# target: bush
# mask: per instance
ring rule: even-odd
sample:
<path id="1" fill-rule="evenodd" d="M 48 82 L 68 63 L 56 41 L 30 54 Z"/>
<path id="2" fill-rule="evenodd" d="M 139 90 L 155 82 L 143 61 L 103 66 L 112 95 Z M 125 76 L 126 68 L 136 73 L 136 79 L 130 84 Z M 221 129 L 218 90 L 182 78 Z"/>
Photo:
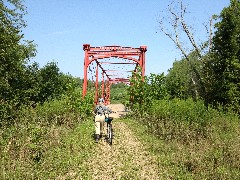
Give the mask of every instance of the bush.
<path id="1" fill-rule="evenodd" d="M 231 180 L 240 175 L 239 174 L 240 161 L 239 140 L 240 133 L 239 129 L 240 123 L 238 115 L 231 112 L 222 111 L 220 106 L 217 110 L 210 107 L 206 108 L 202 101 L 195 102 L 191 99 L 184 100 L 175 99 L 171 100 L 165 100 L 153 101 L 151 106 L 147 107 L 144 112 L 139 113 L 140 109 L 135 109 L 131 116 L 138 124 L 142 124 L 147 129 L 143 132 L 153 136 L 158 139 L 149 145 L 150 150 L 158 155 L 160 164 L 170 171 L 174 172 L 174 177 L 186 179 L 190 177 L 194 177 L 197 179 L 225 179 L 229 176 Z M 169 162 L 166 164 L 163 162 Z"/>
<path id="2" fill-rule="evenodd" d="M 56 149 L 63 149 L 71 150 L 66 133 L 70 133 L 76 129 L 75 127 L 84 121 L 91 118 L 91 114 L 93 102 L 93 96 L 90 94 L 83 99 L 82 98 L 81 90 L 73 88 L 74 89 L 69 90 L 67 95 L 64 95 L 59 99 L 48 101 L 42 104 L 37 104 L 36 108 L 26 106 L 22 106 L 16 117 L 11 124 L 2 124 L 0 131 L 0 156 L 2 164 L 1 169 L 2 174 L 0 176 L 0 180 L 5 177 L 20 179 L 39 177 L 44 173 L 48 178 L 51 173 L 45 164 L 52 167 L 57 166 L 63 169 L 70 168 L 63 163 L 67 161 L 70 156 L 73 160 L 76 157 L 81 158 L 81 155 L 71 155 L 72 153 L 66 155 L 64 162 L 60 165 L 57 164 L 61 157 L 58 156 L 60 153 L 62 157 L 65 152 L 55 153 Z M 63 137 L 65 138 L 64 142 L 68 145 L 66 148 L 61 139 Z M 57 160 L 48 156 L 51 156 L 49 155 L 58 157 Z M 74 141 L 83 141 L 78 139 L 74 139 Z M 78 146 L 80 147 L 82 143 L 78 142 Z M 75 136 L 77 136 L 77 132 L 74 132 Z M 88 134 L 88 139 L 92 138 Z M 47 161 L 51 159 L 51 163 Z M 74 161 L 73 161 L 73 163 L 79 163 Z"/>
<path id="3" fill-rule="evenodd" d="M 209 126 L 214 123 L 217 127 L 219 124 L 219 122 L 227 121 L 228 122 L 237 122 L 238 117 L 239 116 L 231 112 L 226 112 L 214 109 L 210 107 L 206 108 L 204 105 L 203 101 L 198 101 L 196 102 L 191 99 L 184 100 L 176 99 L 171 100 L 157 100 L 153 101 L 151 106 L 147 107 L 143 113 L 139 113 L 139 109 L 135 109 L 133 117 L 140 120 L 144 123 L 148 125 L 152 131 L 159 135 L 170 130 L 168 126 L 171 126 L 171 132 L 179 130 L 179 126 L 186 125 L 190 128 L 194 129 L 200 134 L 204 137 L 209 136 L 206 134 Z M 180 137 L 183 132 L 178 132 L 181 134 L 175 134 L 176 137 Z M 160 125 L 163 125 L 163 127 L 159 128 Z"/>

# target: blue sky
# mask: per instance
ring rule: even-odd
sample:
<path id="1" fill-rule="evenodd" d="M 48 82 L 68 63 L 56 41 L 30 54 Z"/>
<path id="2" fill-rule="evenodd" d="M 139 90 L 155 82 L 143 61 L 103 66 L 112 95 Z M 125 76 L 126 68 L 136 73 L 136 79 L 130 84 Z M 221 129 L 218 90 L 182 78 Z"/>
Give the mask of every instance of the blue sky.
<path id="1" fill-rule="evenodd" d="M 146 74 L 155 73 L 166 73 L 171 66 L 175 59 L 179 59 L 181 56 L 180 52 L 176 49 L 173 43 L 158 30 L 158 18 L 163 10 L 165 10 L 172 0 L 25 0 L 25 4 L 27 8 L 28 14 L 24 17 L 28 25 L 24 31 L 25 39 L 32 40 L 37 44 L 37 56 L 32 60 L 39 63 L 42 68 L 47 62 L 56 61 L 61 71 L 65 73 L 69 73 L 74 76 L 83 78 L 83 63 L 84 53 L 82 48 L 83 44 L 89 44 L 92 46 L 102 46 L 113 45 L 137 47 L 145 44 L 148 48 L 146 55 Z M 187 19 L 195 28 L 195 33 L 203 40 L 205 36 L 205 30 L 202 24 L 208 20 L 212 14 L 219 14 L 224 7 L 228 6 L 230 0 L 183 0 L 189 12 Z"/>

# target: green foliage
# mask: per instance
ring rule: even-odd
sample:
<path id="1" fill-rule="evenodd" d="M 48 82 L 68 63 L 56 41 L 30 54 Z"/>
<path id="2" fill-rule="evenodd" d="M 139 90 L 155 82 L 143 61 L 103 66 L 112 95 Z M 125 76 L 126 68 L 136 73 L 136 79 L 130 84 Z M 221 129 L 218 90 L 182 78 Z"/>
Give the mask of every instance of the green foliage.
<path id="1" fill-rule="evenodd" d="M 238 138 L 240 134 L 239 128 L 239 116 L 229 111 L 225 111 L 222 106 L 218 106 L 218 110 L 214 109 L 210 106 L 207 107 L 201 99 L 193 100 L 186 90 L 193 90 L 199 87 L 190 88 L 188 83 L 192 77 L 188 74 L 192 72 L 187 67 L 184 71 L 184 60 L 182 60 L 174 68 L 166 78 L 162 75 L 158 84 L 153 86 L 155 80 L 149 80 L 150 78 L 146 77 L 147 81 L 142 81 L 140 74 L 132 81 L 133 86 L 129 88 L 133 97 L 137 97 L 133 103 L 132 113 L 127 117 L 133 120 L 131 123 L 128 118 L 127 123 L 131 124 L 137 132 L 140 138 L 151 152 L 158 157 L 159 165 L 159 169 L 164 171 L 163 177 L 167 178 L 186 179 L 194 178 L 199 179 L 207 179 L 205 178 L 217 179 L 234 178 L 239 175 L 240 155 L 238 150 L 240 142 Z M 171 89 L 173 93 L 170 97 L 168 95 L 162 96 L 167 90 Z M 151 92 L 156 89 L 160 90 L 154 96 Z M 181 86 L 185 86 L 182 89 L 178 90 Z M 144 92 L 149 92 L 147 96 Z M 156 79 L 156 76 L 151 77 Z M 178 82 L 180 84 L 173 84 Z M 201 68 L 201 66 L 196 67 Z"/>
<path id="2" fill-rule="evenodd" d="M 75 124 L 76 122 L 80 122 L 84 119 L 90 116 L 91 116 L 94 101 L 93 94 L 87 94 L 83 100 L 82 95 L 80 88 L 74 88 L 74 84 L 68 84 L 68 90 L 66 94 L 62 95 L 62 97 L 57 99 L 52 99 L 54 100 L 44 102 L 43 105 L 40 105 L 36 107 L 36 111 L 38 116 L 42 118 L 42 121 L 49 124 L 54 123 L 59 125 L 64 124 L 70 125 L 71 126 Z"/>
<path id="3" fill-rule="evenodd" d="M 150 114 L 156 115 L 160 115 L 161 116 L 157 118 L 164 119 L 173 119 L 173 120 L 181 122 L 182 121 L 186 121 L 190 123 L 195 122 L 199 123 L 208 120 L 208 118 L 206 108 L 202 102 L 203 101 L 199 101 L 195 102 L 191 99 L 182 100 L 176 99 L 171 99 L 173 100 L 168 100 L 154 101 L 152 106 L 150 109 Z"/>
<path id="4" fill-rule="evenodd" d="M 186 179 L 195 177 L 199 179 L 223 179 L 239 177 L 240 158 L 239 149 L 239 117 L 230 111 L 225 111 L 226 107 L 231 108 L 239 113 L 240 105 L 240 60 L 240 1 L 232 0 L 229 7 L 224 8 L 220 16 L 220 20 L 216 25 L 216 33 L 213 39 L 213 53 L 204 55 L 203 62 L 199 61 L 194 52 L 190 53 L 187 64 L 186 59 L 174 63 L 167 76 L 152 74 L 143 78 L 140 69 L 131 77 L 131 86 L 127 87 L 129 94 L 125 94 L 126 86 L 122 84 L 112 85 L 112 99 L 118 101 L 127 100 L 129 95 L 132 101 L 132 117 L 137 125 L 142 124 L 144 128 L 143 139 L 146 132 L 153 136 L 154 143 L 149 145 L 151 151 L 159 156 L 159 165 L 164 166 L 172 175 L 165 174 L 167 179 Z M 0 135 L 1 179 L 49 179 L 60 178 L 81 179 L 76 174 L 81 174 L 82 178 L 88 179 L 89 175 L 83 161 L 92 154 L 91 123 L 91 115 L 93 103 L 93 94 L 88 94 L 83 100 L 81 92 L 82 80 L 69 75 L 65 75 L 60 72 L 56 63 L 52 62 L 47 64 L 41 69 L 37 63 L 28 64 L 29 59 L 35 56 L 36 51 L 34 43 L 25 40 L 21 30 L 26 26 L 23 16 L 27 13 L 21 0 L 0 0 L 0 119 Z M 204 82 L 207 94 L 197 94 L 202 91 L 198 84 L 194 83 L 194 78 Z M 218 110 L 208 107 L 196 96 L 215 105 L 222 104 L 226 106 L 218 106 Z M 194 65 L 195 70 L 202 73 L 202 79 L 195 78 L 195 74 L 188 64 Z M 193 101 L 190 97 L 194 97 L 198 101 Z"/>
<path id="5" fill-rule="evenodd" d="M 67 84 L 71 82 L 72 81 L 70 76 L 65 75 L 61 73 L 60 72 L 58 67 L 56 63 L 52 62 L 50 63 L 49 63 L 39 70 L 38 74 L 37 75 L 39 79 L 38 85 L 39 93 L 38 91 L 36 102 L 40 102 L 42 103 L 51 98 L 59 98 L 67 89 Z"/>
<path id="6" fill-rule="evenodd" d="M 234 179 L 240 175 L 239 164 L 240 166 L 239 139 L 240 132 L 239 129 L 239 118 L 236 114 L 213 109 L 210 106 L 207 110 L 203 102 L 199 101 L 195 102 L 190 99 L 184 100 L 174 99 L 172 100 L 162 100 L 154 101 L 150 107 L 141 115 L 136 110 L 126 121 L 137 133 L 140 140 L 142 140 L 146 148 L 154 154 L 158 159 L 158 168 L 163 171 L 162 177 L 177 179 L 229 179 L 227 178 Z"/>
<path id="7" fill-rule="evenodd" d="M 24 64 L 29 58 L 34 56 L 36 51 L 34 46 L 32 42 L 26 41 L 22 38 L 25 38 L 21 32 L 26 25 L 23 19 L 23 14 L 24 16 L 26 12 L 24 7 L 21 3 L 21 1 L 17 0 L 11 1 L 9 0 L 4 2 L 2 0 L 0 3 L 0 16 L 1 20 L 0 27 L 0 71 L 0 100 L 6 101 L 16 99 L 21 95 L 19 87 L 21 86 L 21 83 L 25 81 L 24 76 L 23 76 L 25 68 Z"/>
<path id="8" fill-rule="evenodd" d="M 81 99 L 81 90 L 77 87 L 79 87 L 79 83 L 77 78 L 73 78 L 72 76 L 63 74 L 59 70 L 56 63 L 53 62 L 49 63 L 40 69 L 38 64 L 34 62 L 35 63 L 25 66 L 25 67 L 22 73 L 22 79 L 25 80 L 20 83 L 15 84 L 15 88 L 17 88 L 12 91 L 15 96 L 10 98 L 9 96 L 7 100 L 2 99 L 0 109 L 1 114 L 0 115 L 2 121 L 6 120 L 15 119 L 17 116 L 17 112 L 21 110 L 21 106 L 31 106 L 31 105 L 35 106 L 38 104 L 42 104 L 47 101 L 56 100 L 60 100 L 66 94 L 70 94 L 69 98 L 73 98 L 73 96 L 78 97 L 78 99 Z M 71 99 L 70 102 L 76 102 L 75 99 Z"/>
<path id="9" fill-rule="evenodd" d="M 147 96 L 147 86 L 145 81 L 143 81 L 143 78 L 145 77 L 142 77 L 141 70 L 139 67 L 136 72 L 133 72 L 132 77 L 130 80 L 130 85 L 128 89 L 128 92 L 130 97 L 131 103 L 135 106 L 140 106 L 140 108 L 142 108 L 144 104 L 149 102 Z"/>
<path id="10" fill-rule="evenodd" d="M 33 112 L 28 112 L 32 115 L 30 120 L 30 116 L 21 120 L 22 123 L 19 123 L 5 129 L 1 129 L 0 144 L 1 171 L 0 175 L 0 179 L 53 179 L 60 178 L 67 179 L 65 178 L 76 179 L 82 178 L 84 179 L 89 178 L 88 170 L 86 166 L 83 162 L 88 158 L 92 156 L 93 152 L 94 142 L 92 138 L 93 127 L 92 122 L 89 118 L 80 124 L 81 125 L 75 123 L 74 126 L 66 126 L 67 124 L 56 125 L 56 123 L 46 124 L 39 122 Z M 73 117 L 68 119 L 70 122 Z M 43 116 L 38 118 L 44 118 Z"/>
<path id="11" fill-rule="evenodd" d="M 148 89 L 147 93 L 150 99 L 153 100 L 158 100 L 167 98 L 168 96 L 166 85 L 166 79 L 164 75 L 164 73 L 160 74 L 152 74 L 152 73 L 148 76 L 147 76 L 145 80 L 147 86 L 148 86 L 147 90 Z"/>
<path id="12" fill-rule="evenodd" d="M 129 101 L 129 97 L 127 91 L 128 85 L 127 85 L 123 83 L 120 83 L 116 84 L 112 84 L 111 87 L 111 102 L 112 104 L 123 103 L 123 104 L 127 101 Z"/>
<path id="13" fill-rule="evenodd" d="M 178 98 L 185 99 L 189 97 L 195 97 L 196 95 L 194 91 L 195 88 L 193 83 L 192 80 L 193 73 L 190 68 L 188 62 L 184 59 L 182 59 L 182 60 L 174 62 L 173 67 L 170 69 L 169 70 L 167 75 L 166 76 L 166 82 L 167 90 L 172 98 Z"/>
<path id="14" fill-rule="evenodd" d="M 32 57 L 36 54 L 35 45 L 31 42 L 24 40 L 24 35 L 22 34 L 22 30 L 26 25 L 23 17 L 26 13 L 25 7 L 22 5 L 20 0 L 8 0 L 4 1 L 0 1 L 0 43 L 0 105 L 0 117 L 1 121 L 5 119 L 9 120 L 15 117 L 15 116 L 20 104 L 24 101 L 26 92 L 21 88 L 24 87 L 24 82 L 26 82 L 25 75 L 25 68 L 24 64 Z"/>
<path id="15" fill-rule="evenodd" d="M 138 69 L 136 73 L 132 73 L 134 74 L 130 80 L 131 86 L 129 86 L 128 91 L 130 98 L 132 105 L 133 103 L 133 108 L 139 108 L 143 110 L 149 106 L 152 102 L 153 100 L 157 100 L 166 98 L 169 96 L 168 95 L 165 82 L 165 77 L 163 73 L 159 75 L 154 74 L 150 74 L 149 76 L 142 77 L 141 73 L 141 69 Z"/>
<path id="16" fill-rule="evenodd" d="M 233 107 L 235 110 L 239 112 L 240 106 L 240 44 L 240 36 L 239 38 L 240 30 L 240 2 L 237 0 L 231 0 L 229 7 L 224 8 L 221 13 L 219 17 L 219 22 L 215 24 L 216 30 L 213 40 L 213 52 L 211 55 L 211 60 L 206 66 L 210 71 L 207 79 L 210 83 L 209 94 L 209 98 L 214 104 L 221 103 L 221 104 Z"/>
<path id="17" fill-rule="evenodd" d="M 56 63 L 52 62 L 47 64 L 41 69 L 37 63 L 28 64 L 29 59 L 35 55 L 36 51 L 33 42 L 25 41 L 21 30 L 26 26 L 23 16 L 27 13 L 21 0 L 16 0 L 12 1 L 8 0 L 6 1 L 0 1 L 0 16 L 1 20 L 0 29 L 0 61 L 0 114 L 0 122 L 7 120 L 10 122 L 17 117 L 22 105 L 26 105 L 29 106 L 34 104 L 34 106 L 39 103 L 43 104 L 45 102 L 52 99 L 60 99 L 67 90 L 67 85 L 77 80 L 70 76 L 61 73 Z"/>
<path id="18" fill-rule="evenodd" d="M 63 97 L 66 101 L 66 102 L 69 107 L 69 109 L 72 113 L 72 111 L 76 111 L 80 114 L 86 114 L 84 115 L 89 116 L 91 114 L 94 102 L 93 94 L 89 93 L 84 97 L 84 99 L 83 100 L 81 90 L 80 88 L 76 88 L 74 89 L 69 89 L 68 93 L 66 93 Z"/>
<path id="19" fill-rule="evenodd" d="M 33 179 L 38 178 L 42 179 L 61 178 L 68 178 L 67 172 L 72 170 L 85 179 L 88 175 L 86 168 L 82 163 L 84 159 L 88 157 L 91 152 L 93 145 L 89 129 L 92 122 L 91 114 L 93 102 L 93 96 L 89 93 L 83 100 L 81 92 L 80 80 L 69 75 L 65 75 L 60 72 L 56 63 L 50 62 L 41 69 L 37 63 L 28 64 L 29 58 L 35 55 L 35 48 L 33 44 L 29 42 L 24 42 L 20 29 L 26 26 L 22 18 L 26 11 L 19 0 L 4 1 L 0 1 L 0 15 L 1 21 L 0 32 L 0 58 L 1 60 L 0 69 L 0 150 L 1 168 L 0 179 Z M 78 124 L 86 121 L 88 120 L 87 124 L 77 128 Z M 52 169 L 59 169 L 53 173 Z M 11 10 L 6 6 L 14 8 Z"/>
<path id="20" fill-rule="evenodd" d="M 0 179 L 31 179 L 36 178 L 45 179 L 72 176 L 67 173 L 74 171 L 78 176 L 87 177 L 89 176 L 83 162 L 87 157 L 91 155 L 94 142 L 92 139 L 93 126 L 91 126 L 92 120 L 92 116 L 93 94 L 88 94 L 83 100 L 82 95 L 77 83 L 72 79 L 73 81 L 67 85 L 67 93 L 56 99 L 50 100 L 38 105 L 34 108 L 27 106 L 22 106 L 22 108 L 11 124 L 5 123 L 1 123 L 0 134 L 0 146 L 1 170 Z"/>

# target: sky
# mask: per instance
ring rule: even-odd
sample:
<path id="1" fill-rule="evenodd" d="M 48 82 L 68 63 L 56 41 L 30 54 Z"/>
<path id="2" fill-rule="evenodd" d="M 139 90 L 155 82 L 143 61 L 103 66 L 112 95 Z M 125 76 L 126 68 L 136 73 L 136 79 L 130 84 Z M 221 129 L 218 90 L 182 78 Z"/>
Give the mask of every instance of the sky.
<path id="1" fill-rule="evenodd" d="M 31 61 L 36 61 L 42 68 L 46 63 L 56 61 L 61 72 L 70 74 L 76 77 L 83 77 L 83 71 L 84 57 L 83 44 L 89 44 L 94 47 L 99 46 L 106 46 L 115 45 L 139 48 L 142 44 L 147 46 L 146 59 L 146 75 L 152 73 L 159 74 L 163 72 L 166 74 L 169 68 L 171 68 L 174 61 L 181 58 L 181 55 L 169 38 L 160 32 L 158 22 L 159 18 L 165 16 L 166 8 L 173 0 L 25 0 L 25 5 L 27 8 L 28 13 L 25 17 L 28 26 L 24 29 L 25 39 L 34 41 L 37 46 L 37 56 Z M 187 7 L 188 12 L 187 19 L 188 23 L 194 27 L 194 32 L 201 40 L 206 40 L 205 30 L 203 24 L 207 22 L 211 15 L 220 13 L 223 8 L 229 6 L 229 0 L 182 0 Z M 187 39 L 184 43 L 188 43 Z"/>

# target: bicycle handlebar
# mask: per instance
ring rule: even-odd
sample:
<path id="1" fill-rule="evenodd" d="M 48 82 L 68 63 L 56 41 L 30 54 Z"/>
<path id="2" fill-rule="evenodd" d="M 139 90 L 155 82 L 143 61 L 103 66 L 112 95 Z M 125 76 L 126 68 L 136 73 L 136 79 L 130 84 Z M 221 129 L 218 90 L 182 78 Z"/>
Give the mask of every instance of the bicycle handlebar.
<path id="1" fill-rule="evenodd" d="M 111 111 L 113 112 L 106 112 L 106 114 L 117 113 L 116 111 Z"/>

